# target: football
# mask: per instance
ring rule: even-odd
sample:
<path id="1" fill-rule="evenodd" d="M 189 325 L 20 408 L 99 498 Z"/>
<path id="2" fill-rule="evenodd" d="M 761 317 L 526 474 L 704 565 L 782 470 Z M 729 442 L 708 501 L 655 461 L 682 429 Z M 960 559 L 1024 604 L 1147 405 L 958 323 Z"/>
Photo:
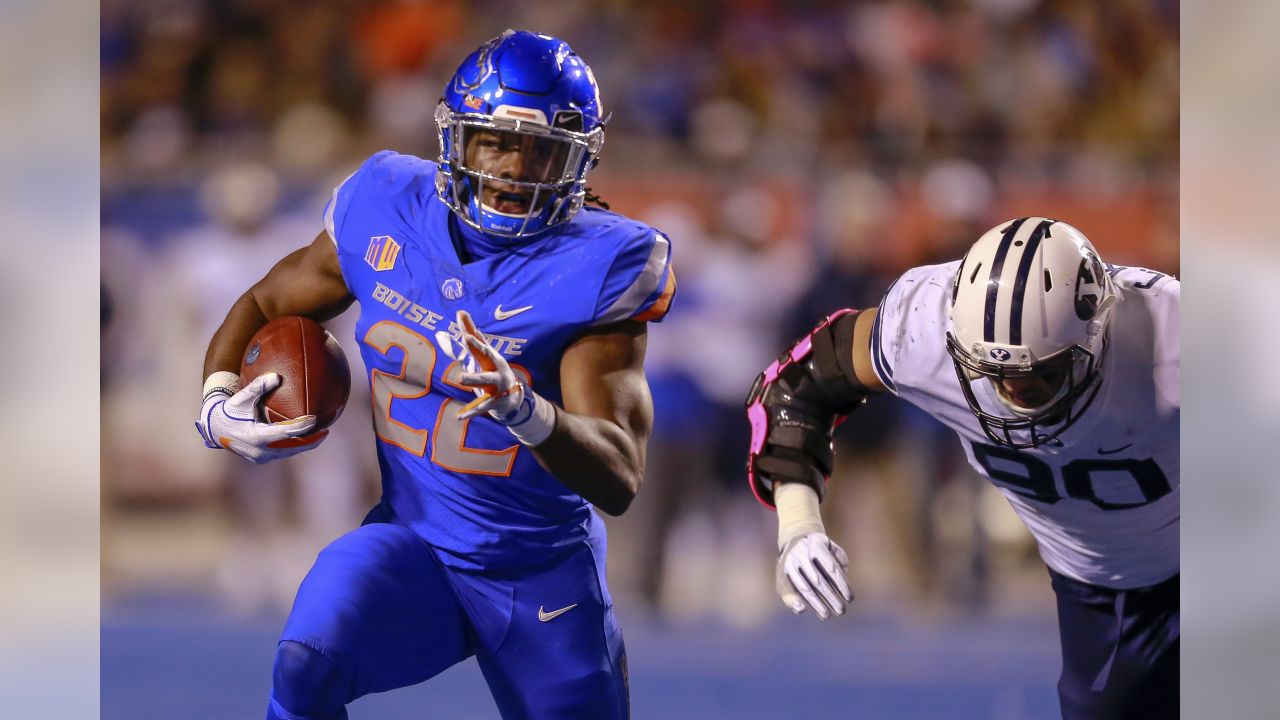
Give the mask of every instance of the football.
<path id="1" fill-rule="evenodd" d="M 347 401 L 350 390 L 350 369 L 345 355 L 337 340 L 320 324 L 308 318 L 297 316 L 284 316 L 271 321 L 259 330 L 247 345 L 240 369 L 241 380 L 246 385 L 259 375 L 274 372 L 282 376 L 282 383 L 266 395 L 261 407 L 264 422 L 276 422 L 314 414 L 317 418 L 316 430 L 328 427 L 339 417 Z"/>

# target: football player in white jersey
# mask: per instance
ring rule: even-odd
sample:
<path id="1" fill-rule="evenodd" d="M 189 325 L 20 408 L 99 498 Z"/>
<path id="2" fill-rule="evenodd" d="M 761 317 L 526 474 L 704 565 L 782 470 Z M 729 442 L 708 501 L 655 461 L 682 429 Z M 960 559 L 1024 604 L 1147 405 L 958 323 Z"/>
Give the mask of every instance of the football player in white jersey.
<path id="1" fill-rule="evenodd" d="M 834 461 L 830 435 L 838 422 L 872 394 L 888 391 L 922 408 L 957 432 L 973 467 L 997 486 L 1035 537 L 1057 597 L 1064 666 L 1058 686 L 1063 718 L 1166 718 L 1178 715 L 1179 625 L 1179 281 L 1152 270 L 1105 265 L 1087 238 L 1077 228 L 1053 219 L 1030 217 L 1009 221 L 985 233 L 960 261 L 910 269 L 891 286 L 877 310 L 838 310 L 793 346 L 756 379 L 746 402 L 753 433 L 747 473 L 757 498 L 777 510 L 779 525 L 778 593 L 796 614 L 811 608 L 821 619 L 843 614 L 852 597 L 845 578 L 848 556 L 825 532 L 818 510 Z"/>

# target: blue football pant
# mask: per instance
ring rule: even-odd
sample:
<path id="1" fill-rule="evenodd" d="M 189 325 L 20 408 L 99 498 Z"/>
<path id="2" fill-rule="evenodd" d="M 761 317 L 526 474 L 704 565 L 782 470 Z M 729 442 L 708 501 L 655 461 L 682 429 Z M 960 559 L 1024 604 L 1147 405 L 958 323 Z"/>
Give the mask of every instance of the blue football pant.
<path id="1" fill-rule="evenodd" d="M 439 563 L 433 550 L 410 529 L 390 523 L 372 523 L 342 536 L 322 551 L 301 586 L 277 649 L 267 720 L 346 720 L 345 705 L 365 694 L 409 686 L 426 680 L 474 654 L 501 714 L 506 720 L 630 717 L 625 656 L 621 635 L 604 581 L 604 543 L 586 542 L 547 565 L 502 573 L 472 573 L 449 568 Z"/>
<path id="2" fill-rule="evenodd" d="M 1060 634 L 1063 654 L 1063 670 L 1058 684 L 1063 720 L 1163 719 L 1179 717 L 1180 604 L 1178 575 L 1151 587 L 1123 591 L 1099 587 L 1073 580 L 1050 570 L 1052 585 L 1057 597 Z"/>

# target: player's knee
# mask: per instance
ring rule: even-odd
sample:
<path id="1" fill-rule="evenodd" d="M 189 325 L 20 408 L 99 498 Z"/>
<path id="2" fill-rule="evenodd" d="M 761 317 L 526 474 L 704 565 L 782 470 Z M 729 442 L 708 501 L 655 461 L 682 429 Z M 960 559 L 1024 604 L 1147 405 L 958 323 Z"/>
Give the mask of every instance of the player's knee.
<path id="1" fill-rule="evenodd" d="M 340 667 L 327 657 L 314 649 L 302 643 L 286 640 L 279 643 L 273 673 L 273 699 L 291 714 L 311 718 L 331 718 L 346 717 L 341 713 L 348 698 L 348 684 Z"/>
<path id="2" fill-rule="evenodd" d="M 545 713 L 536 716 L 540 718 L 592 718 L 604 720 L 619 720 L 630 717 L 630 708 L 628 688 L 624 677 L 607 670 L 599 670 L 576 677 L 542 689 L 540 702 Z"/>

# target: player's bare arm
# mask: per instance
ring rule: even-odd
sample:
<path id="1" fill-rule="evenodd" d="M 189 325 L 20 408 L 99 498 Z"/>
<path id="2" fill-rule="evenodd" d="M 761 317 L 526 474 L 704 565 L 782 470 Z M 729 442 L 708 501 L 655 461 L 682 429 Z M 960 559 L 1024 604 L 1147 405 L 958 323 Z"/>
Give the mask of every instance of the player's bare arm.
<path id="1" fill-rule="evenodd" d="M 878 312 L 878 308 L 872 308 L 858 314 L 856 318 L 852 338 L 852 345 L 850 349 L 852 366 L 857 380 L 867 393 L 881 393 L 887 389 L 874 371 L 871 350 L 871 338 L 874 325 Z"/>
<path id="2" fill-rule="evenodd" d="M 311 244 L 288 255 L 237 300 L 209 343 L 204 364 L 203 400 L 196 426 L 208 447 L 227 449 L 255 463 L 271 462 L 313 448 L 327 436 L 327 430 L 313 432 L 317 417 L 309 415 L 283 422 L 267 423 L 259 421 L 258 406 L 266 394 L 278 387 L 283 380 L 278 373 L 262 374 L 242 388 L 239 373 L 241 355 L 254 334 L 271 320 L 288 315 L 302 315 L 320 321 L 332 318 L 347 308 L 353 300 L 343 280 L 334 244 L 323 231 Z"/>
<path id="3" fill-rule="evenodd" d="M 484 338 L 467 312 L 459 311 L 457 320 L 462 346 L 454 344 L 449 333 L 437 332 L 437 343 L 469 369 L 461 375 L 461 383 L 475 390 L 478 398 L 457 412 L 460 419 L 484 413 L 507 427 L 518 440 L 533 451 L 540 464 L 561 483 L 610 515 L 619 515 L 627 509 L 637 493 L 643 477 L 645 444 L 653 423 L 652 401 L 642 367 L 648 332 L 643 322 L 623 321 L 594 328 L 579 335 L 564 352 L 559 365 L 563 407 L 558 407 L 527 386 L 505 359 Z"/>
<path id="4" fill-rule="evenodd" d="M 538 459 L 559 481 L 611 515 L 620 515 L 626 510 L 638 491 L 644 475 L 646 442 L 653 423 L 652 399 L 642 368 L 648 333 L 644 323 L 627 321 L 594 329 L 581 336 L 566 350 L 561 363 L 563 409 L 557 411 L 555 429 L 545 442 L 533 448 Z"/>
<path id="5" fill-rule="evenodd" d="M 204 364 L 204 377 L 208 379 L 215 371 L 238 372 L 241 356 L 248 342 L 261 327 L 275 318 L 290 315 L 305 316 L 320 322 L 333 318 L 349 307 L 353 299 L 342 277 L 335 246 L 327 233 L 321 232 L 312 243 L 290 254 L 277 263 L 263 278 L 245 292 L 232 307 L 223 323 L 210 341 Z"/>

